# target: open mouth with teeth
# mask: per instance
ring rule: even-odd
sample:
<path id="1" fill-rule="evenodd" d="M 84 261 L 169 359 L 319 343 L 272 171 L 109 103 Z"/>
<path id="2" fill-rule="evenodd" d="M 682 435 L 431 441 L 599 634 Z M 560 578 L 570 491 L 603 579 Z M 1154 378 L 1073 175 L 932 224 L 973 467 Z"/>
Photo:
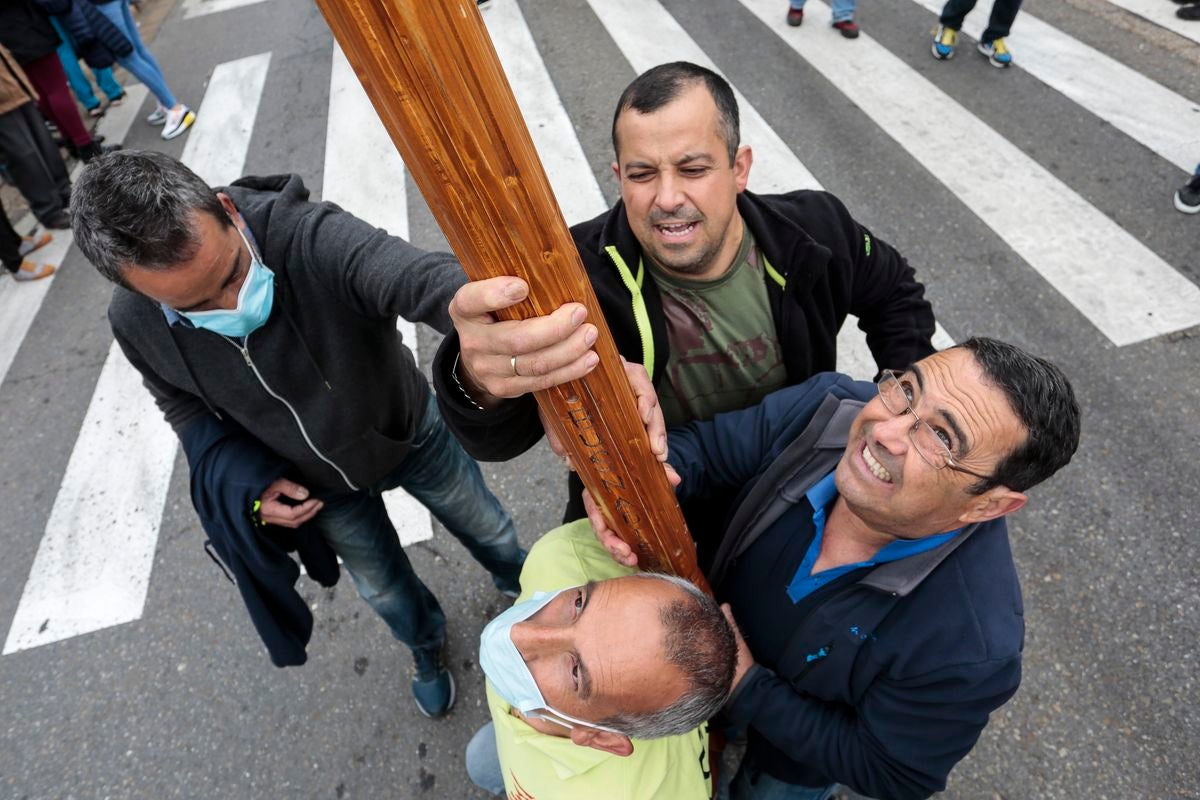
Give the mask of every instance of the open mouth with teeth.
<path id="1" fill-rule="evenodd" d="M 864 444 L 862 451 L 862 456 L 865 463 L 873 475 L 882 481 L 889 483 L 893 482 L 892 477 L 886 468 L 876 460 L 870 452 L 868 447 Z"/>
<path id="2" fill-rule="evenodd" d="M 656 224 L 655 227 L 659 233 L 668 238 L 682 238 L 692 233 L 695 229 L 698 223 L 694 220 L 689 222 L 683 222 L 667 224 Z"/>

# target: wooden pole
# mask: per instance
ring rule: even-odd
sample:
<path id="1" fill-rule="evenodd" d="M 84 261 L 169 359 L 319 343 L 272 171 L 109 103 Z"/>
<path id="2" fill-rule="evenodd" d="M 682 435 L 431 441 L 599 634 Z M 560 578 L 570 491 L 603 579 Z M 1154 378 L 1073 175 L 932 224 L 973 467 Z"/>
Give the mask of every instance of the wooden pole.
<path id="1" fill-rule="evenodd" d="M 650 447 L 612 338 L 474 0 L 316 0 L 398 150 L 467 273 L 474 280 L 515 274 L 530 284 L 529 298 L 503 315 L 507 320 L 546 315 L 568 301 L 582 302 L 600 333 L 594 348 L 601 360 L 587 378 L 537 393 L 537 402 L 571 455 L 578 472 L 616 531 L 636 550 L 642 568 L 680 575 L 712 593 L 696 562 L 695 549 L 672 491 Z"/>

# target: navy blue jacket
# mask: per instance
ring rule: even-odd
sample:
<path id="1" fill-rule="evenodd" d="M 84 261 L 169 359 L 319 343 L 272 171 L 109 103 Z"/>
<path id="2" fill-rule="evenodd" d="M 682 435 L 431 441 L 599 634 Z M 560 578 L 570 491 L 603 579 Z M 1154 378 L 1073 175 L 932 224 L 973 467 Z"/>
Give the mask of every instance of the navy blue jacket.
<path id="1" fill-rule="evenodd" d="M 311 610 L 295 588 L 300 568 L 287 552 L 297 551 L 310 577 L 325 587 L 337 584 L 339 570 L 335 555 L 315 527 L 303 526 L 295 531 L 254 523 L 253 504 L 273 481 L 283 476 L 289 466 L 232 422 L 205 415 L 196 418 L 180 435 L 190 468 L 192 501 L 212 547 L 233 576 L 252 621 L 276 667 L 304 664 L 313 624 Z"/>
<path id="2" fill-rule="evenodd" d="M 111 67 L 117 59 L 129 56 L 133 51 L 132 44 L 117 27 L 90 2 L 74 2 L 70 0 L 34 0 L 44 12 L 58 20 L 66 34 L 65 38 L 77 55 L 93 68 Z"/>
<path id="3" fill-rule="evenodd" d="M 892 800 L 926 797 L 944 788 L 949 771 L 972 749 L 992 712 L 1013 696 L 1020 682 L 1024 629 L 1021 593 L 1003 519 L 986 523 L 965 534 L 929 572 L 929 559 L 915 556 L 866 571 L 823 594 L 782 646 L 765 652 L 760 642 L 748 642 L 757 663 L 736 689 L 725 710 L 732 721 L 748 727 L 751 758 L 768 774 L 790 783 L 815 787 L 838 781 L 867 796 Z M 739 506 L 753 493 L 759 477 L 801 432 L 828 396 L 866 401 L 876 396 L 875 387 L 831 372 L 769 395 L 760 405 L 670 430 L 670 462 L 681 475 L 680 498 L 739 487 Z M 737 619 L 777 619 L 788 599 L 784 586 L 767 585 L 732 607 Z M 803 503 L 805 490 L 780 488 L 773 495 Z M 737 572 L 735 561 L 723 583 L 716 586 L 718 597 Z M 755 509 L 734 508 L 733 520 L 750 516 Z M 746 552 L 771 540 L 765 533 Z M 845 436 L 827 447 L 845 448 Z"/>

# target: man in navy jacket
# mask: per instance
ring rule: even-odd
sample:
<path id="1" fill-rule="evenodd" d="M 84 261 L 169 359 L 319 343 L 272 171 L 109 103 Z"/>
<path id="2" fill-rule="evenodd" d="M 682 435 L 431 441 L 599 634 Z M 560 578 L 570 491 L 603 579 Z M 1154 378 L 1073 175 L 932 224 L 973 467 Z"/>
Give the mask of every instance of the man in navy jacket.
<path id="1" fill-rule="evenodd" d="M 730 487 L 740 491 L 709 575 L 720 599 L 728 602 L 744 636 L 726 716 L 748 733 L 747 756 L 734 782 L 733 797 L 823 799 L 837 781 L 873 798 L 923 798 L 944 788 L 949 771 L 973 748 L 990 715 L 1019 688 L 1024 628 L 1021 594 L 1003 517 L 1026 504 L 1026 491 L 1068 463 L 1078 444 L 1080 412 L 1069 383 L 1058 367 L 1001 342 L 980 338 L 920 360 L 901 373 L 885 371 L 877 386 L 830 372 L 772 394 L 760 405 L 671 430 L 669 461 L 682 478 L 678 491 L 682 499 Z M 592 508 L 592 520 L 610 553 L 627 565 L 637 561 Z"/>

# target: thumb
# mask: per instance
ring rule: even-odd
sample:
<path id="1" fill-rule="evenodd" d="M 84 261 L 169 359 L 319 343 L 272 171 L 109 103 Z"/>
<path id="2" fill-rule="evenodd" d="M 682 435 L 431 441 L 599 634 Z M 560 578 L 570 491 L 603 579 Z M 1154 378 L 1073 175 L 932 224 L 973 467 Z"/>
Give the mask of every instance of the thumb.
<path id="1" fill-rule="evenodd" d="M 309 491 L 303 486 L 285 478 L 280 478 L 273 483 L 268 489 L 268 493 L 273 490 L 294 500 L 303 501 L 309 497 Z"/>

